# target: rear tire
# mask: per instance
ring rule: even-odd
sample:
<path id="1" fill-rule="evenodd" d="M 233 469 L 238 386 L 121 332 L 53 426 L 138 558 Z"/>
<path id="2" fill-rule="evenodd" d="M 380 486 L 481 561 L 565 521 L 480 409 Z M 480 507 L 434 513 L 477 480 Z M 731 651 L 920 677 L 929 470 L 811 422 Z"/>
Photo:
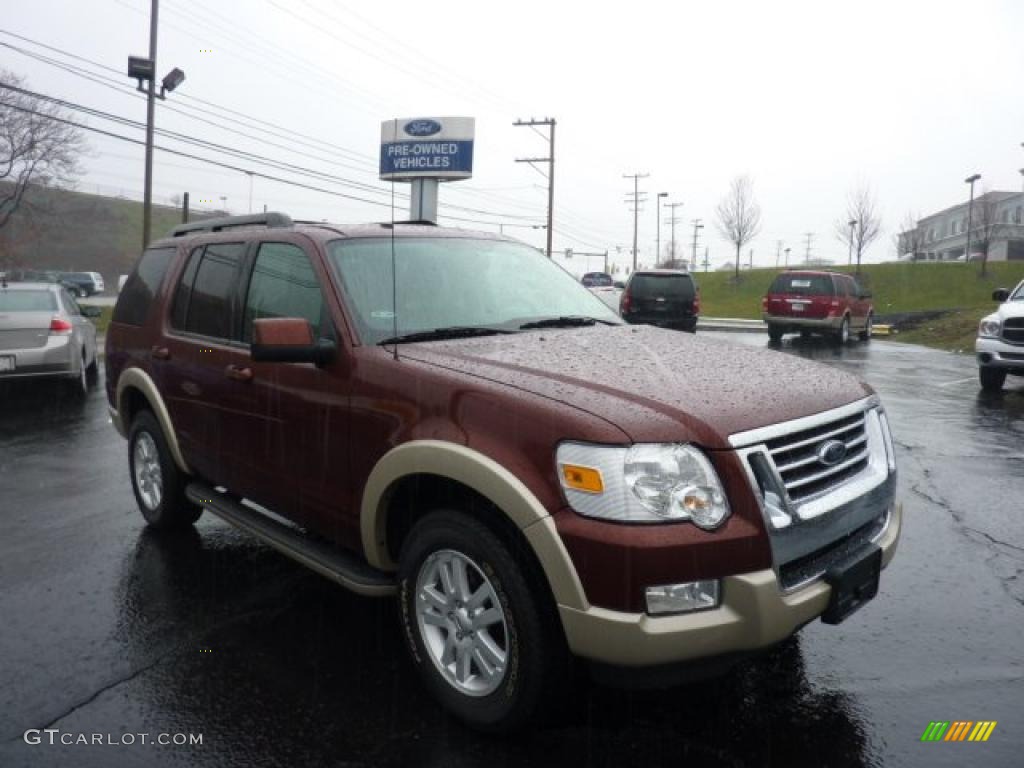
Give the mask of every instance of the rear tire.
<path id="1" fill-rule="evenodd" d="M 399 563 L 399 616 L 410 657 L 425 687 L 449 712 L 478 729 L 504 733 L 524 726 L 565 687 L 561 680 L 566 670 L 564 642 L 552 611 L 546 610 L 547 595 L 539 591 L 525 571 L 523 559 L 514 557 L 511 548 L 480 520 L 460 512 L 439 509 L 424 516 L 406 537 Z"/>
<path id="2" fill-rule="evenodd" d="M 130 473 L 134 494 L 141 513 L 148 524 L 159 529 L 170 529 L 186 527 L 194 523 L 202 513 L 202 508 L 190 502 L 184 494 L 188 478 L 177 467 L 168 447 L 162 430 L 155 416 L 149 410 L 142 410 L 133 419 L 128 439 Z"/>
<path id="3" fill-rule="evenodd" d="M 837 344 L 844 345 L 848 342 L 850 333 L 849 331 L 850 325 L 849 317 L 847 315 L 843 320 L 839 329 L 835 334 L 834 339 Z"/>
<path id="4" fill-rule="evenodd" d="M 784 334 L 782 328 L 774 325 L 769 325 L 768 330 L 769 340 L 773 343 L 780 343 Z"/>
<path id="5" fill-rule="evenodd" d="M 985 392 L 994 392 L 1002 390 L 1006 376 L 1006 371 L 998 368 L 986 367 L 979 367 L 979 376 L 981 387 Z"/>
<path id="6" fill-rule="evenodd" d="M 873 334 L 873 315 L 869 314 L 865 321 L 865 328 L 858 333 L 858 338 L 862 341 L 870 341 Z"/>

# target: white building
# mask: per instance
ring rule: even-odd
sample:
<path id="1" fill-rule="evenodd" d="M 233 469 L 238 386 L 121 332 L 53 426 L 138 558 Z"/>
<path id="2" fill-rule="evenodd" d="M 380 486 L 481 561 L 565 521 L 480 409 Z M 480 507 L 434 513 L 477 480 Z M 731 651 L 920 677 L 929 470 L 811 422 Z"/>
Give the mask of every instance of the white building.
<path id="1" fill-rule="evenodd" d="M 1024 260 L 1024 192 L 991 191 L 975 198 L 971 212 L 971 260 L 980 259 L 987 250 L 989 261 Z M 968 202 L 964 202 L 918 220 L 917 229 L 899 234 L 901 260 L 954 261 L 964 258 L 967 241 Z"/>

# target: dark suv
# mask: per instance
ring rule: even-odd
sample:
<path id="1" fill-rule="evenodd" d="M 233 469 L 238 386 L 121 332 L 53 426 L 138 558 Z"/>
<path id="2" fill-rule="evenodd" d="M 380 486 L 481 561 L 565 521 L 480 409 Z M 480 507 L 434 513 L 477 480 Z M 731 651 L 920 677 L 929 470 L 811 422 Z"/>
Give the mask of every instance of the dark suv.
<path id="1" fill-rule="evenodd" d="M 146 249 L 118 298 L 106 340 L 107 391 L 113 425 L 127 439 L 130 476 L 137 504 L 149 525 L 162 529 L 191 525 L 205 508 L 351 590 L 370 596 L 396 595 L 403 639 L 422 682 L 443 705 L 478 728 L 512 729 L 559 701 L 574 658 L 628 683 L 657 680 L 774 645 L 817 617 L 838 623 L 875 594 L 881 569 L 894 555 L 901 526 L 893 445 L 884 411 L 872 389 L 845 372 L 795 358 L 782 367 L 775 351 L 733 347 L 652 327 L 626 325 L 588 289 L 533 248 L 503 236 L 414 224 L 344 226 L 296 224 L 281 213 L 186 224 Z"/>
<path id="2" fill-rule="evenodd" d="M 636 270 L 631 274 L 620 298 L 620 315 L 627 322 L 633 324 L 645 324 L 678 329 L 695 333 L 700 309 L 699 289 L 691 274 L 685 271 L 668 269 Z"/>

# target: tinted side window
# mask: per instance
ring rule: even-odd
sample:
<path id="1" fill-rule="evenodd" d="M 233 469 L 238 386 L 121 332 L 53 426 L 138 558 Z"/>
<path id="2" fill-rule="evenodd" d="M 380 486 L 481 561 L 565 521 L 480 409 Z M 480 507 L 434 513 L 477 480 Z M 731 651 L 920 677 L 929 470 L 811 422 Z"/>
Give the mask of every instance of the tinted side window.
<path id="1" fill-rule="evenodd" d="M 206 336 L 221 338 L 230 338 L 235 292 L 244 245 L 239 243 L 211 244 L 206 247 L 199 261 L 187 307 L 184 326 L 186 331 Z"/>
<path id="2" fill-rule="evenodd" d="M 264 243 L 260 247 L 256 257 L 247 293 L 243 325 L 243 341 L 250 342 L 252 337 L 252 324 L 255 319 L 266 318 L 296 317 L 308 320 L 312 326 L 314 338 L 321 336 L 321 322 L 326 316 L 319 283 L 308 258 L 302 249 L 294 245 L 279 243 Z"/>
<path id="3" fill-rule="evenodd" d="M 176 250 L 173 246 L 146 250 L 135 269 L 126 282 L 120 294 L 113 313 L 112 321 L 141 326 L 145 321 L 150 306 L 167 271 Z"/>
<path id="4" fill-rule="evenodd" d="M 204 248 L 201 246 L 192 250 L 186 267 L 180 279 L 174 295 L 171 316 L 171 326 L 178 330 L 184 330 L 188 308 L 196 273 Z"/>

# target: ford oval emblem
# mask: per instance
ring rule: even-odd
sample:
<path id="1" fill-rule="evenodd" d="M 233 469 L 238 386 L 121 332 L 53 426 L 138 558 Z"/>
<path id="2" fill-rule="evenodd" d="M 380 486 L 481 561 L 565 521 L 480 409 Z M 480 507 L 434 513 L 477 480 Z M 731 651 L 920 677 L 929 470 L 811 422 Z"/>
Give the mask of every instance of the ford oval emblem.
<path id="1" fill-rule="evenodd" d="M 836 440 L 829 440 L 819 445 L 816 455 L 820 463 L 830 467 L 838 464 L 846 458 L 847 452 L 847 447 L 842 441 Z"/>
<path id="2" fill-rule="evenodd" d="M 405 124 L 404 129 L 405 133 L 412 136 L 421 137 L 431 136 L 441 131 L 443 127 L 437 121 L 426 119 L 421 119 L 417 120 L 413 120 Z"/>

